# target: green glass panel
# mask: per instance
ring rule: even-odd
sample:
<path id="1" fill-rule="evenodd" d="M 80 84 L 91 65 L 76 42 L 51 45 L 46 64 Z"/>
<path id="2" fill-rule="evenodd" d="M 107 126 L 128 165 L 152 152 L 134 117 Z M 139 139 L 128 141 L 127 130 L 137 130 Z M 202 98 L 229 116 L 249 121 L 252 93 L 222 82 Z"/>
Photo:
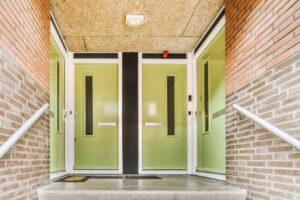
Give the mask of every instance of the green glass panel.
<path id="1" fill-rule="evenodd" d="M 51 173 L 65 170 L 65 130 L 63 118 L 63 113 L 65 98 L 65 94 L 64 87 L 65 83 L 64 74 L 65 62 L 64 58 L 57 45 L 51 34 L 50 41 L 50 109 L 51 113 L 50 120 L 50 171 Z"/>
<path id="2" fill-rule="evenodd" d="M 224 113 L 225 107 L 225 32 L 223 28 L 200 56 L 197 61 L 197 88 L 198 86 L 197 95 L 198 93 L 197 103 L 199 112 L 198 131 L 198 157 L 197 170 L 200 171 L 225 174 L 226 170 L 226 142 L 225 111 Z M 205 123 L 205 71 L 205 63 L 208 63 L 208 114 L 208 126 L 209 128 L 206 132 Z"/>
<path id="3" fill-rule="evenodd" d="M 75 169 L 118 169 L 118 65 L 114 64 L 75 64 L 75 110 L 77 113 L 77 119 L 75 125 Z M 92 116 L 93 130 L 92 135 L 87 135 L 86 132 L 85 112 L 86 106 L 85 102 L 86 100 L 85 89 L 86 77 L 92 77 L 93 118 Z M 115 126 L 98 126 L 98 123 L 115 123 Z"/>
<path id="4" fill-rule="evenodd" d="M 171 65 L 145 64 L 143 67 L 142 83 L 143 95 L 142 93 L 143 105 L 142 115 L 143 125 L 142 131 L 143 133 L 143 147 L 142 151 L 143 155 L 143 169 L 147 170 L 148 169 L 156 170 L 161 169 L 163 170 L 168 169 L 186 169 L 187 165 L 187 140 L 186 125 L 184 120 L 184 116 L 186 111 L 186 65 Z M 168 135 L 168 109 L 167 101 L 168 91 L 167 89 L 168 77 L 174 77 L 174 135 Z M 161 123 L 161 126 L 145 126 L 145 123 Z"/>

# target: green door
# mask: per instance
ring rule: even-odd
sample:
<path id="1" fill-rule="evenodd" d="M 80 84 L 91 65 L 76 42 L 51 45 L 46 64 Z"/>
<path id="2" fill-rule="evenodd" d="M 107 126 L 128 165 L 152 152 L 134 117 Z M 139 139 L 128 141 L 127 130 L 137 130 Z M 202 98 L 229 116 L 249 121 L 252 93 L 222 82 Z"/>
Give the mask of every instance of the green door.
<path id="1" fill-rule="evenodd" d="M 64 119 L 63 113 L 65 97 L 64 86 L 65 86 L 64 81 L 64 74 L 65 62 L 64 58 L 57 45 L 54 39 L 51 34 L 50 41 L 50 112 L 50 158 L 50 173 L 52 173 L 65 170 L 65 134 Z"/>
<path id="2" fill-rule="evenodd" d="M 223 28 L 199 57 L 197 61 L 197 92 L 198 96 L 197 100 L 198 110 L 197 114 L 198 118 L 197 134 L 198 136 L 197 146 L 198 148 L 197 171 L 224 174 L 226 173 L 226 137 L 225 110 L 225 55 L 225 30 Z"/>
<path id="3" fill-rule="evenodd" d="M 114 64 L 75 64 L 75 109 L 76 113 L 75 134 L 75 169 L 118 169 L 118 65 Z"/>
<path id="4" fill-rule="evenodd" d="M 186 65 L 152 64 L 145 64 L 142 68 L 142 92 L 143 90 L 142 99 L 142 120 L 143 124 L 142 131 L 142 164 L 143 170 L 183 170 L 187 168 L 187 138 L 185 117 L 186 109 Z"/>

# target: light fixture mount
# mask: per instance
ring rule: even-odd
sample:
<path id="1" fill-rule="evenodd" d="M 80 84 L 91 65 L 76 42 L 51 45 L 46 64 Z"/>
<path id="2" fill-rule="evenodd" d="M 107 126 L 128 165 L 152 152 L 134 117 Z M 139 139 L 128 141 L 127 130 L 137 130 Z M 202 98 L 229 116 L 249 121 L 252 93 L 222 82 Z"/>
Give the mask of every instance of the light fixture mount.
<path id="1" fill-rule="evenodd" d="M 127 14 L 126 17 L 126 25 L 130 27 L 137 27 L 142 25 L 146 22 L 145 21 L 144 15 L 139 15 Z"/>

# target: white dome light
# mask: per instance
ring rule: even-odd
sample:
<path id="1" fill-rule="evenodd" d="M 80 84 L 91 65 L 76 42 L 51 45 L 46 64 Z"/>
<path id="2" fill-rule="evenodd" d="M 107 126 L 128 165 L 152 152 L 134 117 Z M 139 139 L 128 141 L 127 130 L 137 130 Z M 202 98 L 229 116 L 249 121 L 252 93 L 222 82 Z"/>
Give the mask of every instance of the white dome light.
<path id="1" fill-rule="evenodd" d="M 130 14 L 126 15 L 126 22 L 127 26 L 131 27 L 135 27 L 143 25 L 145 22 L 144 15 L 128 15 Z"/>

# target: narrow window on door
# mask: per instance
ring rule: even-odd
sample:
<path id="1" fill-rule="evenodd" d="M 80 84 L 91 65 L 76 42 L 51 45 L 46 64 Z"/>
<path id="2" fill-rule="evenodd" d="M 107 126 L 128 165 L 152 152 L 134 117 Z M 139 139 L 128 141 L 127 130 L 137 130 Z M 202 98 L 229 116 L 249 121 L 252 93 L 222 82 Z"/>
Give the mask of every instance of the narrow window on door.
<path id="1" fill-rule="evenodd" d="M 88 135 L 93 135 L 93 81 L 92 76 L 86 76 L 85 79 L 85 98 L 85 119 L 86 129 L 85 134 Z"/>
<path id="2" fill-rule="evenodd" d="M 167 111 L 168 135 L 175 135 L 174 124 L 174 85 L 175 77 L 173 76 L 168 76 L 167 79 Z"/>
<path id="3" fill-rule="evenodd" d="M 207 132 L 209 131 L 209 85 L 208 81 L 209 71 L 208 73 L 209 68 L 208 61 L 206 61 L 204 65 L 204 131 Z"/>

